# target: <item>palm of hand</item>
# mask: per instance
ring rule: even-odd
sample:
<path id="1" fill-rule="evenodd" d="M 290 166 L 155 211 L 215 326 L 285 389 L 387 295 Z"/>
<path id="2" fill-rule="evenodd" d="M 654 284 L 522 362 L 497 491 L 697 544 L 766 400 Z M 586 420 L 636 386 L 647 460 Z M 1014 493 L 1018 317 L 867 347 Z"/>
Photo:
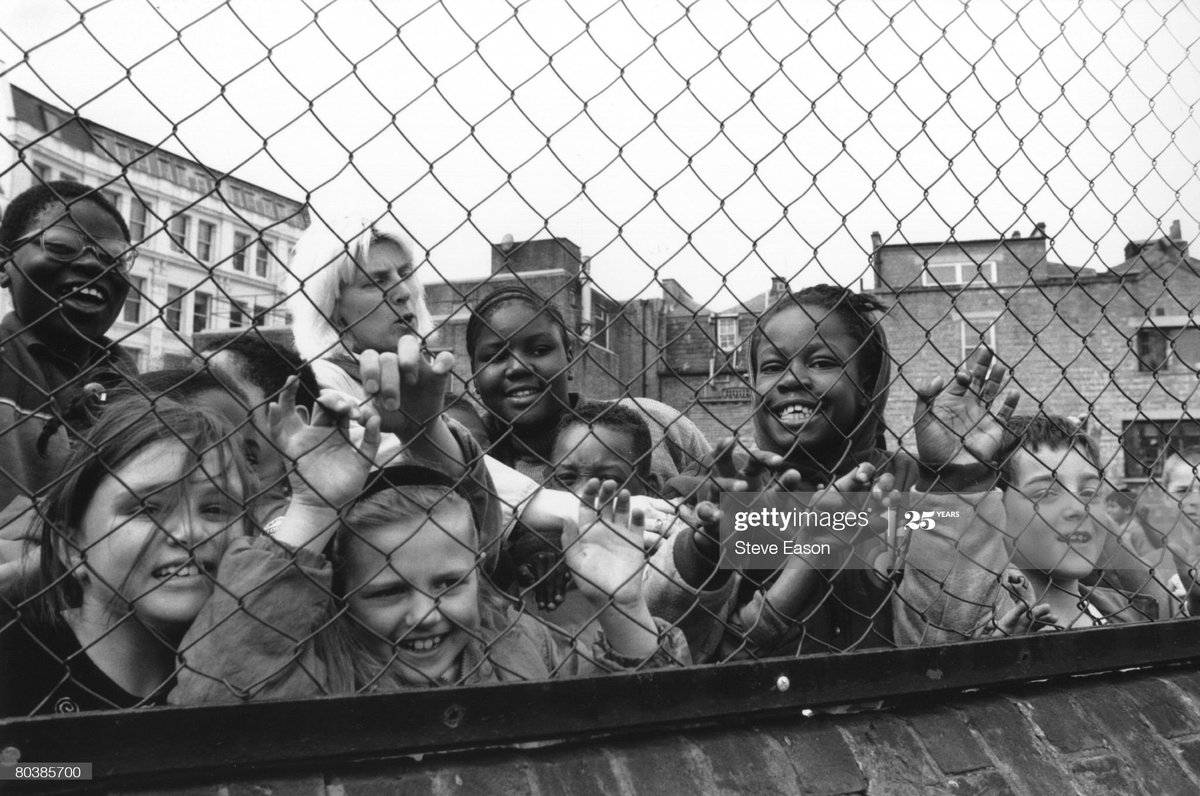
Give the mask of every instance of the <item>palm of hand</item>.
<path id="1" fill-rule="evenodd" d="M 639 543 L 635 544 L 619 525 L 621 521 L 615 520 L 611 523 L 603 519 L 597 519 L 579 531 L 579 536 L 565 550 L 564 557 L 580 592 L 589 600 L 611 600 L 616 602 L 637 597 L 640 592 L 639 573 L 646 559 Z"/>
<path id="2" fill-rule="evenodd" d="M 1003 436 L 1003 428 L 984 402 L 970 392 L 963 395 L 942 394 L 938 397 L 927 413 L 917 424 L 917 442 L 920 459 L 928 466 L 935 467 L 950 464 L 966 464 L 992 461 L 1000 449 Z"/>
<path id="3" fill-rule="evenodd" d="M 360 490 L 372 462 L 351 444 L 342 429 L 335 427 L 307 425 L 296 418 L 296 422 L 286 424 L 275 440 L 280 449 L 294 464 L 296 476 L 293 487 L 296 492 L 306 492 L 334 508 L 354 498 Z"/>

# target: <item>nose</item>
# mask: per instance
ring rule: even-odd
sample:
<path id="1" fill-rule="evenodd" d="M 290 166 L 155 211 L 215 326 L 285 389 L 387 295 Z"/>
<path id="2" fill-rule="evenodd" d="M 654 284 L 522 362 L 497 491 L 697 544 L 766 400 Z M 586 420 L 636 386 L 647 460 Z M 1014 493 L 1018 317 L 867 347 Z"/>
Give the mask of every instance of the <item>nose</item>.
<path id="1" fill-rule="evenodd" d="M 181 507 L 175 510 L 162 526 L 162 530 L 172 544 L 190 549 L 200 543 L 201 528 L 199 520 L 188 507 Z"/>
<path id="2" fill-rule="evenodd" d="M 1081 521 L 1087 514 L 1087 501 L 1076 494 L 1072 494 L 1067 497 L 1062 516 L 1065 521 Z"/>
<path id="3" fill-rule="evenodd" d="M 777 385 L 781 389 L 795 389 L 802 388 L 806 390 L 811 390 L 812 385 L 808 368 L 801 362 L 797 359 L 792 361 L 789 365 L 783 372 Z"/>
<path id="4" fill-rule="evenodd" d="M 530 372 L 529 368 L 524 361 L 522 356 L 512 350 L 507 360 L 506 375 L 510 376 L 517 375 L 524 375 Z"/>
<path id="5" fill-rule="evenodd" d="M 409 288 L 407 279 L 401 279 L 388 290 L 388 300 L 394 306 L 402 305 L 407 303 L 411 297 L 411 291 Z"/>
<path id="6" fill-rule="evenodd" d="M 442 616 L 438 601 L 432 596 L 415 589 L 410 596 L 406 619 L 406 623 L 411 630 L 416 630 L 437 625 L 441 622 Z"/>

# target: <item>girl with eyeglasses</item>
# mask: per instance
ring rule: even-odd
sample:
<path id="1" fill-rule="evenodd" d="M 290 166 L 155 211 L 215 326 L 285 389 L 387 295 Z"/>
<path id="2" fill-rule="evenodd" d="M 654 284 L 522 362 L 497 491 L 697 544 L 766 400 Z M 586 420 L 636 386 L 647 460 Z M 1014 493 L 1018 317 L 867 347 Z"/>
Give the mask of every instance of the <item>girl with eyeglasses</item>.
<path id="1" fill-rule="evenodd" d="M 41 455 L 36 443 L 46 423 L 61 412 L 73 394 L 100 368 L 136 373 L 133 358 L 105 335 L 120 314 L 130 287 L 126 277 L 134 259 L 128 226 L 118 211 L 99 191 L 69 180 L 36 185 L 13 198 L 0 221 L 0 286 L 9 289 L 12 309 L 0 322 L 0 463 L 0 508 L 18 496 L 29 496 L 50 484 L 68 453 L 66 433 L 57 433 Z"/>

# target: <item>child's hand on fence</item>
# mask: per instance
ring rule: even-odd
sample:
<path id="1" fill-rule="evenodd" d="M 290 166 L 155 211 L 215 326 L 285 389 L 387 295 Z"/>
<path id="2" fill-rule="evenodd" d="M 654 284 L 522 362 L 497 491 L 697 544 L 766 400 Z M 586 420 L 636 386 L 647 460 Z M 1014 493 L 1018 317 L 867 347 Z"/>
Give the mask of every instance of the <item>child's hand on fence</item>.
<path id="1" fill-rule="evenodd" d="M 361 380 L 369 401 L 366 411 L 367 415 L 376 414 L 380 417 L 382 431 L 395 434 L 405 440 L 411 439 L 442 413 L 449 376 L 455 361 L 453 354 L 447 351 L 440 352 L 432 361 L 427 360 L 422 350 L 420 338 L 413 335 L 406 335 L 400 338 L 395 354 L 365 351 L 359 358 Z"/>
<path id="2" fill-rule="evenodd" d="M 565 599 L 565 593 L 571 580 L 570 571 L 566 566 L 562 553 L 555 551 L 535 552 L 527 562 L 519 566 L 516 572 L 518 583 L 527 589 L 532 588 L 539 610 L 554 611 Z"/>
<path id="3" fill-rule="evenodd" d="M 1049 629 L 1059 626 L 1059 621 L 1049 605 L 1044 603 L 1035 604 L 1035 597 L 1028 581 L 1019 571 L 1010 569 L 1002 575 L 1001 584 L 1012 598 L 1015 605 L 1002 616 L 995 619 L 995 630 L 1004 635 L 1021 635 L 1032 631 Z"/>
<path id="4" fill-rule="evenodd" d="M 597 479 L 591 479 L 583 491 L 577 521 L 566 521 L 563 537 L 564 557 L 579 590 L 585 598 L 598 607 L 614 606 L 625 607 L 642 602 L 641 573 L 645 561 L 642 512 L 630 510 L 630 496 L 627 490 L 617 491 L 617 482 L 609 480 L 602 483 Z"/>
<path id="5" fill-rule="evenodd" d="M 348 436 L 350 420 L 362 417 L 354 399 L 330 389 L 321 393 L 315 415 L 310 421 L 305 409 L 295 406 L 298 379 L 292 376 L 280 394 L 279 401 L 270 403 L 268 414 L 269 427 L 275 446 L 292 464 L 292 503 L 316 508 L 337 509 L 358 496 L 364 485 L 380 443 L 380 421 L 377 416 L 367 420 L 361 442 L 356 446 Z"/>
<path id="6" fill-rule="evenodd" d="M 1014 391 L 1007 392 L 1000 408 L 994 413 L 989 406 L 999 392 L 1006 373 L 1005 367 L 993 361 L 992 352 L 982 345 L 969 362 L 959 369 L 950 385 L 946 387 L 939 376 L 917 391 L 916 409 L 914 418 L 919 459 L 924 466 L 935 470 L 947 465 L 992 464 L 1000 453 L 1004 432 L 1004 424 L 1011 418 L 1020 396 Z"/>

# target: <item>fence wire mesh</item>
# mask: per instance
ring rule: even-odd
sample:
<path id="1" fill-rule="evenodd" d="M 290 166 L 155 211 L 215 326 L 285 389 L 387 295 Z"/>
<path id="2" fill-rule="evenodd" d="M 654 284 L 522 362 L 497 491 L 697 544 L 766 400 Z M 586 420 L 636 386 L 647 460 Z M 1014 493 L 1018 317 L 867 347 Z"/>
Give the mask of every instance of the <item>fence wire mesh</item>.
<path id="1" fill-rule="evenodd" d="M 527 680 L 932 643 L 1190 616 L 1200 558 L 1200 426 L 1191 409 L 1200 371 L 1200 262 L 1191 256 L 1200 197 L 1198 9 L 1188 2 L 968 3 L 488 2 L 72 3 L 9 3 L 0 13 L 4 142 L 0 356 L 0 716 Z"/>

